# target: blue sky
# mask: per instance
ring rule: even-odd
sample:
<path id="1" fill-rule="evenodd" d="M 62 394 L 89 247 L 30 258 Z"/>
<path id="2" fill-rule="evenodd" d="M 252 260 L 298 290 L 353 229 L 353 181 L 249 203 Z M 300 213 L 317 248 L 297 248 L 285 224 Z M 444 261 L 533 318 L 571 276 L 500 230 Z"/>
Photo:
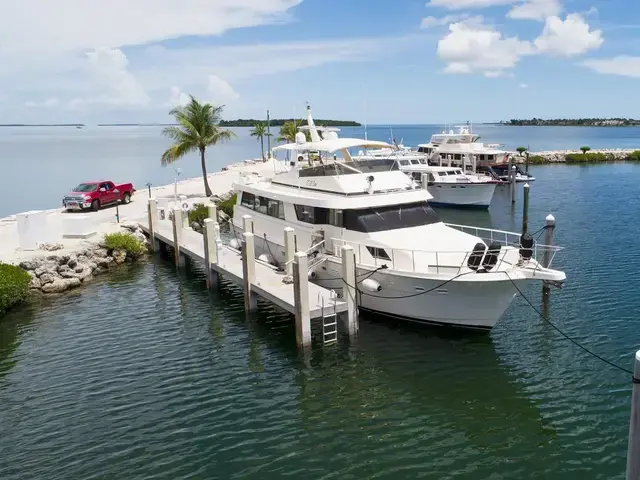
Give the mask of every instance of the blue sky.
<path id="1" fill-rule="evenodd" d="M 383 123 L 428 123 L 497 121 L 511 118 L 605 116 L 639 117 L 640 55 L 640 0 L 163 0 L 115 0 L 91 3 L 85 0 L 0 0 L 0 62 L 0 122 L 130 122 L 167 121 L 167 111 L 193 94 L 203 100 L 224 104 L 226 118 L 260 117 L 268 107 L 274 117 L 303 115 L 305 101 L 312 104 L 315 116 Z"/>

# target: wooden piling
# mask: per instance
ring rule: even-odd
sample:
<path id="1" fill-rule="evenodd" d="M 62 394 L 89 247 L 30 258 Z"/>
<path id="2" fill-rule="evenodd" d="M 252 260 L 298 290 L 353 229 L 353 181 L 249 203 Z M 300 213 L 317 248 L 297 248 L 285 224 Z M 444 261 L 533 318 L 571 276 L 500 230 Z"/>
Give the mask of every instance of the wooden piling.
<path id="1" fill-rule="evenodd" d="M 631 408 L 629 432 L 627 462 L 626 475 L 626 480 L 636 480 L 640 479 L 640 350 L 635 354 L 634 373 L 632 379 L 632 393 Z"/>
<path id="2" fill-rule="evenodd" d="M 243 233 L 242 254 L 243 270 L 244 298 L 245 312 L 250 312 L 256 310 L 257 306 L 257 299 L 255 294 L 252 290 L 252 286 L 255 282 L 255 241 L 253 233 L 249 232 Z"/>
<path id="3" fill-rule="evenodd" d="M 215 226 L 216 224 L 213 219 L 208 218 L 204 220 L 203 238 L 204 244 L 204 253 L 207 288 L 212 288 L 217 285 L 218 275 L 216 271 L 212 269 L 212 264 L 218 264 Z"/>
<path id="4" fill-rule="evenodd" d="M 158 219 L 157 200 L 154 198 L 148 198 L 148 214 L 149 236 L 150 250 L 157 253 L 158 249 L 157 241 L 155 237 L 156 226 Z"/>
<path id="5" fill-rule="evenodd" d="M 528 232 L 528 218 L 529 202 L 530 186 L 527 182 L 523 188 L 523 202 L 522 225 L 522 233 L 523 235 Z"/>
<path id="6" fill-rule="evenodd" d="M 182 216 L 183 210 L 179 207 L 174 207 L 173 210 L 172 224 L 173 228 L 174 252 L 174 261 L 177 268 L 184 267 L 185 263 L 185 259 L 180 252 L 180 246 L 182 238 L 183 224 Z"/>
<path id="7" fill-rule="evenodd" d="M 293 264 L 295 249 L 295 232 L 293 228 L 289 227 L 284 227 L 284 236 L 285 258 L 285 270 L 287 275 L 292 275 L 293 271 Z"/>
<path id="8" fill-rule="evenodd" d="M 514 165 L 510 167 L 510 182 L 511 202 L 512 204 L 516 202 L 516 170 L 517 168 L 515 164 Z"/>
<path id="9" fill-rule="evenodd" d="M 347 304 L 347 329 L 350 337 L 356 336 L 359 330 L 356 295 L 356 286 L 355 257 L 353 247 L 349 245 L 345 245 L 341 247 L 342 275 L 343 298 Z"/>
<path id="10" fill-rule="evenodd" d="M 309 296 L 308 263 L 307 253 L 303 252 L 297 252 L 294 256 L 293 269 L 295 314 L 296 336 L 296 341 L 299 348 L 309 347 L 311 343 L 311 328 L 310 319 Z"/>
<path id="11" fill-rule="evenodd" d="M 553 245 L 554 237 L 555 223 L 555 219 L 553 215 L 549 214 L 545 220 L 545 230 L 544 241 L 545 245 L 549 247 Z M 546 248 L 543 253 L 543 257 L 542 262 L 543 267 L 548 268 L 552 260 L 552 255 L 553 253 L 550 249 Z M 543 283 L 543 289 L 542 291 L 544 296 L 548 296 L 550 293 L 550 288 L 548 284 Z"/>

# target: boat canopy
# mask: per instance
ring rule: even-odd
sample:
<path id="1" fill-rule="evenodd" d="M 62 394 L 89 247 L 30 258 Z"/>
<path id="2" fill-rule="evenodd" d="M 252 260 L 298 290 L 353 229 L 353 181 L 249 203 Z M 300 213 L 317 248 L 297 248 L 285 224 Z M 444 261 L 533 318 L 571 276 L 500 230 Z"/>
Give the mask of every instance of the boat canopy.
<path id="1" fill-rule="evenodd" d="M 291 143 L 279 146 L 273 148 L 274 151 L 278 150 L 291 151 L 316 151 L 332 153 L 339 151 L 357 147 L 366 149 L 373 148 L 390 148 L 395 149 L 395 146 L 385 142 L 359 139 L 355 138 L 334 138 L 336 139 L 323 140 L 315 142 L 295 143 Z"/>

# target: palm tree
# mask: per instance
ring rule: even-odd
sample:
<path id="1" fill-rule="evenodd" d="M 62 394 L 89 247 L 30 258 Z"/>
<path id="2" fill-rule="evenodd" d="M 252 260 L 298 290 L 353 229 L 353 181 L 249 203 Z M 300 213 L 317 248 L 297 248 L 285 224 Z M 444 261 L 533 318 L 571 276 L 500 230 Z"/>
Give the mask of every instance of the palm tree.
<path id="1" fill-rule="evenodd" d="M 250 135 L 256 137 L 260 140 L 262 157 L 263 162 L 266 162 L 264 151 L 264 136 L 270 136 L 271 134 L 267 132 L 267 126 L 265 122 L 258 122 L 254 124 L 254 128 L 250 131 Z"/>
<path id="2" fill-rule="evenodd" d="M 219 124 L 224 106 L 214 106 L 208 103 L 201 103 L 192 95 L 190 102 L 186 105 L 173 108 L 170 112 L 177 120 L 178 125 L 167 127 L 163 130 L 163 134 L 176 142 L 162 154 L 161 163 L 163 167 L 173 163 L 188 153 L 199 150 L 206 197 L 213 196 L 208 183 L 205 156 L 206 148 L 226 140 L 230 140 L 236 136 L 232 131 L 221 128 Z"/>
<path id="3" fill-rule="evenodd" d="M 287 121 L 280 127 L 279 136 L 276 140 L 282 142 L 295 143 L 295 138 L 297 131 L 297 126 L 304 124 L 302 120 L 298 120 L 296 121 Z M 311 137 L 309 132 L 305 130 L 305 136 L 307 141 L 310 141 Z"/>
<path id="4" fill-rule="evenodd" d="M 523 154 L 523 153 L 527 151 L 527 148 L 522 146 L 520 146 L 516 148 L 521 157 Z"/>

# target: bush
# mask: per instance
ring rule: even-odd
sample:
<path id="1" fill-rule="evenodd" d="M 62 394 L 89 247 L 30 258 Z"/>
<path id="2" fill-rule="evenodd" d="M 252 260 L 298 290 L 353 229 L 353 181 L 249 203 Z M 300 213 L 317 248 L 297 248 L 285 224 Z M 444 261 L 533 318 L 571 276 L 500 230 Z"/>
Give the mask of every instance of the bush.
<path id="1" fill-rule="evenodd" d="M 529 156 L 528 162 L 530 165 L 541 164 L 545 164 L 550 163 L 545 157 L 538 155 L 531 155 L 533 156 Z"/>
<path id="2" fill-rule="evenodd" d="M 104 243 L 104 247 L 109 250 L 123 250 L 132 257 L 140 257 L 145 251 L 144 247 L 133 235 L 126 233 L 114 233 L 105 235 Z"/>
<path id="3" fill-rule="evenodd" d="M 591 150 L 591 147 L 587 146 L 581 146 L 580 149 L 584 155 L 585 154 L 587 154 L 585 153 Z"/>
<path id="4" fill-rule="evenodd" d="M 4 314 L 8 310 L 15 305 L 24 301 L 28 297 L 30 279 L 30 275 L 19 267 L 12 265 L 0 263 L 0 315 Z"/>
<path id="5" fill-rule="evenodd" d="M 208 216 L 208 207 L 201 203 L 196 203 L 189 212 L 188 216 L 189 224 L 195 222 L 199 224 L 200 226 L 204 226 L 204 221 Z"/>
<path id="6" fill-rule="evenodd" d="M 631 152 L 627 158 L 628 161 L 640 162 L 640 150 L 636 150 L 636 151 Z"/>
<path id="7" fill-rule="evenodd" d="M 228 217 L 233 217 L 233 208 L 237 201 L 237 193 L 234 193 L 231 197 L 223 201 L 218 204 L 218 209 L 225 213 Z"/>
<path id="8" fill-rule="evenodd" d="M 599 163 L 611 161 L 614 159 L 611 156 L 598 152 L 594 153 L 574 154 L 567 154 L 565 157 L 567 163 Z"/>

